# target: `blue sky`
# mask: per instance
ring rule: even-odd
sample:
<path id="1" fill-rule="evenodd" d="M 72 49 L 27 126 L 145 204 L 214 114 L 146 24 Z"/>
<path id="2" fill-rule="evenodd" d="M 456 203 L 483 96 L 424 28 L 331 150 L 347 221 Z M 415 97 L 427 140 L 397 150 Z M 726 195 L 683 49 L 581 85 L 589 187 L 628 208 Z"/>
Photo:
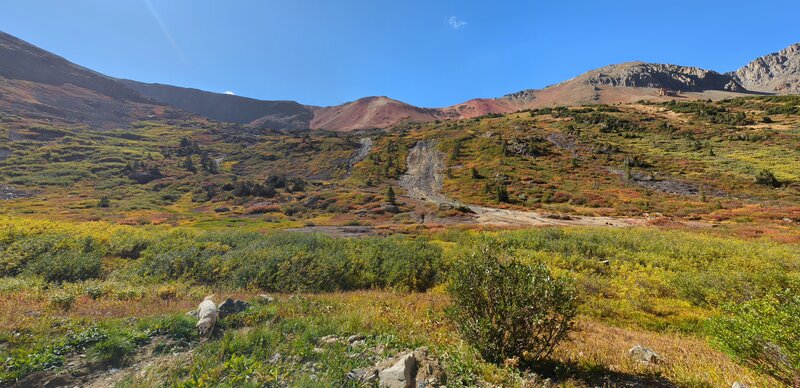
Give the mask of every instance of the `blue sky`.
<path id="1" fill-rule="evenodd" d="M 372 95 L 385 95 L 416 105 L 432 107 L 447 106 L 476 97 L 496 97 L 527 88 L 540 88 L 607 64 L 636 60 L 683 64 L 723 71 L 732 70 L 755 58 L 800 41 L 799 1 L 771 1 L 757 4 L 741 1 L 568 1 L 306 0 L 74 0 L 0 0 L 0 29 L 92 69 L 116 77 L 193 87 L 217 92 L 232 91 L 239 95 L 263 99 L 287 99 L 315 105 L 333 105 Z"/>

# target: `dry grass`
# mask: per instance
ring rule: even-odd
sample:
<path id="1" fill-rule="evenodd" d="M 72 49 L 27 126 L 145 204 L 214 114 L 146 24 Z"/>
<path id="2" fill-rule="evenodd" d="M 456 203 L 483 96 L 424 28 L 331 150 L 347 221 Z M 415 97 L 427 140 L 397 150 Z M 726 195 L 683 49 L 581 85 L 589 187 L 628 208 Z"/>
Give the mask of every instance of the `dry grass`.
<path id="1" fill-rule="evenodd" d="M 506 386 L 537 386 L 545 376 L 564 386 L 621 386 L 629 384 L 672 386 L 730 386 L 735 380 L 757 387 L 780 386 L 775 380 L 736 364 L 725 355 L 709 346 L 705 339 L 669 332 L 661 333 L 636 329 L 615 327 L 595 320 L 581 318 L 570 340 L 559 346 L 549 362 L 534 368 L 537 375 L 528 372 L 518 373 L 504 367 L 488 365 L 476 359 L 468 360 L 483 380 Z M 439 289 L 426 293 L 399 293 L 384 291 L 363 291 L 340 293 L 304 294 L 299 296 L 315 303 L 319 310 L 314 313 L 347 323 L 342 331 L 357 329 L 370 334 L 393 333 L 403 342 L 430 346 L 442 357 L 455 354 L 465 355 L 465 344 L 443 313 L 450 300 Z M 0 330 L 5 332 L 31 329 L 50 318 L 61 318 L 99 320 L 132 316 L 143 317 L 182 313 L 196 306 L 206 288 L 191 291 L 183 290 L 174 298 L 162 300 L 156 290 L 151 290 L 138 299 L 126 301 L 83 297 L 77 299 L 73 308 L 67 313 L 59 312 L 48 305 L 46 293 L 12 292 L 0 301 Z M 628 349 L 638 344 L 649 347 L 664 357 L 665 363 L 657 365 L 645 365 L 629 358 Z M 308 313 L 291 307 L 290 295 L 277 295 L 280 316 L 284 319 L 304 319 Z M 158 381 L 158 373 L 170 373 L 168 365 L 159 365 L 149 372 L 135 374 L 146 381 Z M 216 292 L 216 298 L 233 297 L 245 299 L 253 298 L 257 293 L 232 293 Z"/>
<path id="2" fill-rule="evenodd" d="M 557 349 L 554 358 L 566 363 L 574 363 L 580 365 L 601 365 L 614 372 L 630 375 L 659 375 L 673 383 L 684 386 L 728 386 L 737 381 L 756 387 L 780 386 L 777 381 L 736 364 L 724 354 L 714 349 L 704 339 L 673 333 L 658 333 L 639 330 L 613 327 L 596 321 L 582 320 L 570 340 Z M 656 365 L 648 365 L 631 359 L 628 355 L 628 349 L 640 343 L 654 350 L 664 358 L 665 363 Z"/>

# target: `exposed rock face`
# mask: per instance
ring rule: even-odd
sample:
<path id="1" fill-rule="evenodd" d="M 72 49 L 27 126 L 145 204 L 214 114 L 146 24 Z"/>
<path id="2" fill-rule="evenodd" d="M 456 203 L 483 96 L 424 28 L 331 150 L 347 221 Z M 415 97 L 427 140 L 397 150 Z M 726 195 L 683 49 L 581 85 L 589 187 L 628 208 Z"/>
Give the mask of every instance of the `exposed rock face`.
<path id="1" fill-rule="evenodd" d="M 660 88 L 683 91 L 728 90 L 733 89 L 738 90 L 742 89 L 731 76 L 695 67 L 690 67 L 667 64 L 660 64 L 635 62 L 616 65 L 610 65 L 588 73 L 586 81 L 589 85 L 619 87 Z"/>
<path id="2" fill-rule="evenodd" d="M 746 88 L 753 91 L 772 92 L 782 94 L 795 94 L 800 93 L 800 43 L 796 43 L 778 52 L 761 57 L 753 61 L 731 74 Z"/>

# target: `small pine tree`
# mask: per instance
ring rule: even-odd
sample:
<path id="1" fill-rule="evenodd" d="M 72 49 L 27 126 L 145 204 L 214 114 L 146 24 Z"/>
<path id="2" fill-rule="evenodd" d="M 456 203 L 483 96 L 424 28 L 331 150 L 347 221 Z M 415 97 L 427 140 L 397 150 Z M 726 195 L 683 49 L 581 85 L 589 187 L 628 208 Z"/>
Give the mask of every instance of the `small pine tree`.
<path id="1" fill-rule="evenodd" d="M 472 179 L 481 179 L 482 177 L 478 171 L 477 168 L 473 167 L 471 169 L 471 175 Z"/>
<path id="2" fill-rule="evenodd" d="M 392 205 L 396 205 L 396 195 L 392 186 L 389 186 L 386 193 L 386 202 Z"/>
<path id="3" fill-rule="evenodd" d="M 97 207 L 104 208 L 108 208 L 110 205 L 110 201 L 108 197 L 106 196 L 102 196 L 98 202 Z"/>
<path id="4" fill-rule="evenodd" d="M 184 159 L 183 167 L 188 171 L 189 171 L 196 174 L 197 170 L 195 166 L 191 157 L 192 156 L 187 156 L 185 160 Z"/>
<path id="5" fill-rule="evenodd" d="M 509 199 L 509 195 L 507 189 L 505 185 L 500 184 L 496 186 L 496 198 L 498 202 L 508 203 L 510 201 Z"/>
<path id="6" fill-rule="evenodd" d="M 764 169 L 759 172 L 756 177 L 755 182 L 762 185 L 770 187 L 778 187 L 782 184 L 780 182 L 774 175 L 770 170 Z"/>

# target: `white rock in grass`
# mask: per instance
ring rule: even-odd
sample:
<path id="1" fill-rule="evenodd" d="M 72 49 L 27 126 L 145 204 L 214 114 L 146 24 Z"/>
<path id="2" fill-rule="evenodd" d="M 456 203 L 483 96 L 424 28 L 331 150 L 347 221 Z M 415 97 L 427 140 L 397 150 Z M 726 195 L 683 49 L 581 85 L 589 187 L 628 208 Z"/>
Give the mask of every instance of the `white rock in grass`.
<path id="1" fill-rule="evenodd" d="M 663 358 L 657 353 L 651 349 L 639 344 L 633 347 L 629 351 L 629 355 L 635 360 L 646 363 L 653 364 L 658 364 L 663 362 Z"/>
<path id="2" fill-rule="evenodd" d="M 412 388 L 415 384 L 416 360 L 412 352 L 403 356 L 392 366 L 379 372 L 379 386 L 387 388 Z"/>

